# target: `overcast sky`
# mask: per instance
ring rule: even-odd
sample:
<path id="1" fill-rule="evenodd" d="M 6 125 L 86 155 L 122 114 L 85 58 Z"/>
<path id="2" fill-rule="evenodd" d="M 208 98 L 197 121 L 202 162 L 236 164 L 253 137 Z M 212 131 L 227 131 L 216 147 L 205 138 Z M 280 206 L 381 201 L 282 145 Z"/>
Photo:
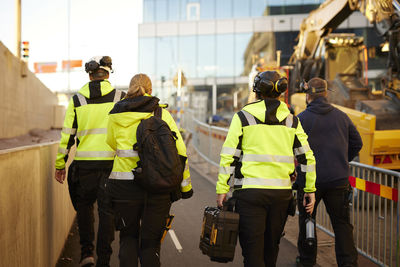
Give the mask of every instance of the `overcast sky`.
<path id="1" fill-rule="evenodd" d="M 93 56 L 107 55 L 112 57 L 115 71 L 110 80 L 114 86 L 121 86 L 129 84 L 130 79 L 137 71 L 137 35 L 138 25 L 142 20 L 142 0 L 22 0 L 22 41 L 30 41 L 30 49 L 29 66 L 32 71 L 34 62 L 58 62 L 61 66 L 61 60 L 68 60 L 68 3 L 70 3 L 70 44 L 69 49 L 70 59 L 82 59 L 84 63 Z M 1 0 L 0 7 L 0 39 L 14 54 L 16 33 L 15 26 L 15 0 Z M 53 90 L 62 90 L 68 87 L 68 76 L 64 72 L 54 74 L 38 74 L 39 78 L 49 87 Z M 79 89 L 88 79 L 84 70 L 70 73 L 70 89 Z"/>

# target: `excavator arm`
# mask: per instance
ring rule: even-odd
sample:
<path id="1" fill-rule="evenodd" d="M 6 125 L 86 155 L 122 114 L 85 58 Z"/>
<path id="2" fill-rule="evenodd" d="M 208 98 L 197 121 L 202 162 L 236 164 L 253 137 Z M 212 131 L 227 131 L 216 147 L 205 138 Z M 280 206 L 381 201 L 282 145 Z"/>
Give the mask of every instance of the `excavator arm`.
<path id="1" fill-rule="evenodd" d="M 328 0 L 320 5 L 318 9 L 312 11 L 307 18 L 304 19 L 300 27 L 300 31 L 298 37 L 298 44 L 295 48 L 295 50 L 288 64 L 293 64 L 297 60 L 307 59 L 313 57 L 321 39 L 330 33 L 340 25 L 344 20 L 350 16 L 353 11 L 350 7 L 348 0 Z"/>
<path id="2" fill-rule="evenodd" d="M 304 61 L 315 59 L 317 49 L 322 39 L 334 30 L 355 11 L 359 11 L 374 25 L 377 32 L 383 39 L 388 49 L 388 56 L 387 65 L 388 71 L 386 75 L 382 80 L 382 88 L 384 88 L 384 94 L 400 105 L 400 19 L 398 13 L 400 10 L 400 3 L 396 0 L 328 0 L 323 3 L 315 10 L 311 12 L 308 17 L 303 20 L 298 37 L 298 43 L 288 63 L 294 66 L 296 79 L 293 84 L 298 85 L 300 79 L 304 78 L 301 72 L 304 68 Z"/>

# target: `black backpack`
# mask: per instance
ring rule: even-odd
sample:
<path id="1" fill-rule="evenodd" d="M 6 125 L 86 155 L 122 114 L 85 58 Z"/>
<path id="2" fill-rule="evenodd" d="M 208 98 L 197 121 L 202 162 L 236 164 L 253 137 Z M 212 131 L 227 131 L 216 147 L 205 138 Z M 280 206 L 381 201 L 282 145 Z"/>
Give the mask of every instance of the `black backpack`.
<path id="1" fill-rule="evenodd" d="M 154 193 L 170 193 L 180 188 L 183 177 L 184 164 L 177 151 L 176 144 L 177 137 L 175 132 L 171 131 L 167 123 L 161 119 L 162 109 L 158 106 L 154 111 L 154 116 L 140 122 L 136 133 L 137 143 L 133 145 L 133 149 L 138 151 L 139 159 L 137 168 L 132 170 L 134 176 L 134 180 L 148 191 Z"/>

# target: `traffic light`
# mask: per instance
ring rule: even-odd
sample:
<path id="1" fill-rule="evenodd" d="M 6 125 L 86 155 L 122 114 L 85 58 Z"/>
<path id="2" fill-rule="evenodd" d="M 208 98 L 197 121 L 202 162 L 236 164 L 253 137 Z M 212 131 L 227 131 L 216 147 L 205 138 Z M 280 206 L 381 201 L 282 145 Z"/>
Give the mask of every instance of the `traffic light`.
<path id="1" fill-rule="evenodd" d="M 24 61 L 28 61 L 29 55 L 29 42 L 27 41 L 23 41 L 22 44 L 22 58 Z"/>

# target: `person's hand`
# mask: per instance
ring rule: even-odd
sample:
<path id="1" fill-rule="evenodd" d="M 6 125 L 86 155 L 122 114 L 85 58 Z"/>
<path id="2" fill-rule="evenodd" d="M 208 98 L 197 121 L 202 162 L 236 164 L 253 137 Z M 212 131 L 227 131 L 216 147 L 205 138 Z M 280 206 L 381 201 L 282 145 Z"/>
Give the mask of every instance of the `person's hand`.
<path id="1" fill-rule="evenodd" d="M 223 207 L 223 202 L 227 201 L 226 200 L 226 198 L 227 194 L 217 194 L 217 203 L 218 207 Z"/>
<path id="2" fill-rule="evenodd" d="M 304 196 L 303 202 L 303 206 L 304 206 L 307 213 L 312 214 L 313 210 L 314 210 L 315 198 L 315 193 L 305 193 Z M 307 203 L 307 197 L 309 201 Z"/>
<path id="3" fill-rule="evenodd" d="M 290 175 L 291 182 L 295 182 L 295 181 L 297 177 L 297 172 L 295 171 L 291 174 Z"/>
<path id="4" fill-rule="evenodd" d="M 66 172 L 65 169 L 60 170 L 56 169 L 55 174 L 55 178 L 59 183 L 63 184 L 64 181 L 66 176 Z"/>

